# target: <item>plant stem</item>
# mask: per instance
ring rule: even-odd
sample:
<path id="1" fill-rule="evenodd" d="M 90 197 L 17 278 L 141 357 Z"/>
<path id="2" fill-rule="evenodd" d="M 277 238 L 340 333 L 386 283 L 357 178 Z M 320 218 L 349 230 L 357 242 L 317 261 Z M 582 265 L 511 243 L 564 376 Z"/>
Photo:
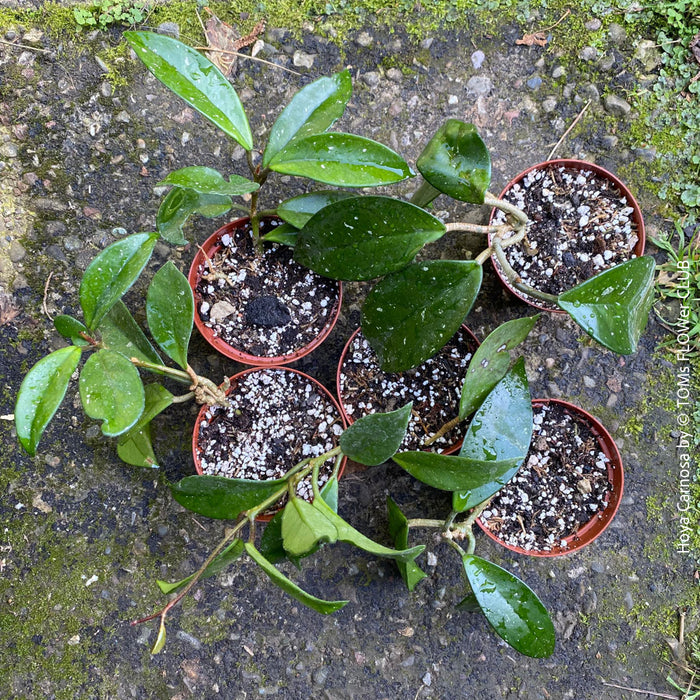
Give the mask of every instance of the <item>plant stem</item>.
<path id="1" fill-rule="evenodd" d="M 423 447 L 429 446 L 459 424 L 462 419 L 458 416 L 443 425 L 440 429 L 429 438 L 424 441 Z"/>
<path id="2" fill-rule="evenodd" d="M 507 224 L 495 225 L 480 225 L 467 222 L 454 222 L 445 224 L 446 232 L 465 232 L 481 234 L 487 234 L 491 233 L 495 234 L 508 232 L 513 229 Z"/>
<path id="3" fill-rule="evenodd" d="M 424 208 L 438 196 L 442 193 L 425 180 L 421 184 L 411 197 L 410 202 L 415 205 Z"/>
<path id="4" fill-rule="evenodd" d="M 159 372 L 178 380 L 187 383 L 191 383 L 191 376 L 186 372 L 176 369 L 142 360 L 131 356 L 130 361 L 137 367 Z"/>
<path id="5" fill-rule="evenodd" d="M 489 499 L 473 508 L 468 518 L 463 522 L 457 525 L 453 526 L 452 530 L 466 537 L 469 543 L 467 554 L 473 554 L 474 552 L 476 541 L 473 532 L 474 525 L 477 519 L 491 501 L 491 497 Z"/>
<path id="6" fill-rule="evenodd" d="M 185 394 L 172 397 L 172 403 L 183 403 L 190 400 L 195 397 L 195 393 L 196 392 L 192 391 Z"/>
<path id="7" fill-rule="evenodd" d="M 528 221 L 527 215 L 522 210 L 506 201 L 499 199 L 487 191 L 484 196 L 484 204 L 497 208 L 503 211 L 513 219 L 516 221 L 513 227 L 516 231 L 519 231 L 527 225 Z"/>
<path id="8" fill-rule="evenodd" d="M 525 238 L 526 233 L 524 229 L 505 240 L 499 234 L 495 234 L 499 239 L 502 248 L 510 247 L 519 243 Z M 475 260 L 478 264 L 483 265 L 494 253 L 493 245 L 489 247 L 480 253 Z"/>
<path id="9" fill-rule="evenodd" d="M 443 528 L 445 524 L 444 521 L 431 519 L 425 519 L 418 518 L 414 519 L 409 519 L 407 522 L 408 527 L 411 528 L 419 527 L 424 528 Z"/>

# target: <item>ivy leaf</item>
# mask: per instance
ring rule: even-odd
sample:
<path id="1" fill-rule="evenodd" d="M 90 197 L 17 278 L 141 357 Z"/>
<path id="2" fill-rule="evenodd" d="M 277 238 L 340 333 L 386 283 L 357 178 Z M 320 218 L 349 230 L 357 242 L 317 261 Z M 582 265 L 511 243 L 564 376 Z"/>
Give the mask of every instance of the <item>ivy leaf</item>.
<path id="1" fill-rule="evenodd" d="M 236 196 L 253 192 L 259 189 L 259 184 L 240 176 L 232 174 L 227 181 L 216 169 L 202 166 L 190 166 L 172 172 L 163 180 L 156 185 L 158 186 L 173 185 L 179 188 L 188 189 L 201 194 L 213 195 Z"/>
<path id="2" fill-rule="evenodd" d="M 123 35 L 151 73 L 165 85 L 242 146 L 247 152 L 253 148 L 252 134 L 241 102 L 233 86 L 217 67 L 197 51 L 170 37 L 149 32 L 126 31 Z"/>
<path id="3" fill-rule="evenodd" d="M 628 261 L 602 272 L 570 290 L 559 295 L 558 305 L 571 316 L 576 323 L 594 339 L 612 351 L 621 354 L 631 354 L 635 352 L 640 338 L 646 326 L 654 298 L 654 284 L 655 262 L 651 256 L 643 256 Z"/>
<path id="4" fill-rule="evenodd" d="M 440 238 L 446 231 L 443 223 L 415 205 L 396 199 L 380 196 L 365 196 L 339 200 L 323 208 L 310 219 L 299 232 L 294 254 L 295 260 L 319 274 L 336 279 L 349 280 L 363 280 L 372 279 L 405 267 L 425 244 Z"/>
<path id="5" fill-rule="evenodd" d="M 475 597 L 485 616 L 498 635 L 517 651 L 529 657 L 540 658 L 548 657 L 553 653 L 555 645 L 555 631 L 550 616 L 541 601 L 527 585 L 509 572 L 494 564 L 474 555 L 462 555 L 464 569 Z"/>
<path id="6" fill-rule="evenodd" d="M 378 357 L 382 370 L 389 372 L 399 372 L 415 367 L 431 357 L 456 333 L 474 303 L 482 282 L 482 267 L 473 261 L 431 260 L 412 264 L 378 282 L 368 295 L 362 310 L 362 324 L 363 333 Z"/>
<path id="7" fill-rule="evenodd" d="M 307 193 L 284 201 L 277 207 L 276 212 L 279 217 L 298 229 L 303 228 L 312 216 L 325 207 L 343 199 L 354 198 L 355 194 L 343 191 L 326 190 Z"/>
<path id="8" fill-rule="evenodd" d="M 85 271 L 80 285 L 79 296 L 87 328 L 93 331 L 116 302 L 132 285 L 138 277 L 149 260 L 158 237 L 156 233 L 140 233 L 128 236 L 112 244 L 102 251 L 90 264 Z"/>
<path id="9" fill-rule="evenodd" d="M 323 77 L 306 86 L 296 93 L 272 126 L 268 143 L 263 154 L 262 167 L 266 169 L 273 157 L 277 154 L 292 140 L 326 131 L 343 113 L 352 93 L 352 83 L 348 70 L 329 76 Z"/>
<path id="10" fill-rule="evenodd" d="M 87 327 L 81 322 L 71 316 L 62 314 L 55 317 L 53 321 L 54 325 L 59 334 L 65 338 L 70 340 L 74 345 L 82 347 L 89 345 L 88 341 L 79 334 L 84 333 L 88 333 Z"/>
<path id="11" fill-rule="evenodd" d="M 475 204 L 483 204 L 485 194 L 489 187 L 491 175 L 491 163 L 489 151 L 479 135 L 474 125 L 450 118 L 436 133 L 424 149 L 416 163 L 418 169 L 426 180 L 435 188 L 455 199 Z"/>
<path id="12" fill-rule="evenodd" d="M 408 548 L 408 521 L 394 501 L 389 497 L 387 497 L 387 503 L 389 523 L 389 531 L 396 548 L 400 550 L 404 550 Z M 404 581 L 408 588 L 412 592 L 415 587 L 426 575 L 414 561 L 404 562 L 397 561 L 397 566 Z"/>
<path id="13" fill-rule="evenodd" d="M 279 173 L 305 177 L 334 186 L 347 187 L 369 187 L 392 184 L 413 176 L 413 173 L 401 156 L 382 144 L 359 136 L 341 133 L 324 133 L 309 136 L 291 141 L 270 160 L 268 168 Z"/>
<path id="14" fill-rule="evenodd" d="M 72 375 L 79 363 L 81 356 L 80 347 L 70 346 L 55 351 L 38 361 L 29 371 L 22 382 L 18 393 L 14 411 L 16 431 L 20 442 L 27 453 L 33 456 L 44 431 L 64 398 Z"/>
<path id="15" fill-rule="evenodd" d="M 197 213 L 209 218 L 221 215 L 229 211 L 232 206 L 230 197 L 226 195 L 199 193 L 192 189 L 186 189 L 179 187 L 174 187 L 166 196 L 160 206 L 156 217 L 157 229 L 160 235 L 166 240 L 174 245 L 184 245 L 188 242 L 183 233 L 183 226 L 192 214 Z"/>
<path id="16" fill-rule="evenodd" d="M 153 278 L 147 292 L 146 312 L 149 328 L 153 337 L 164 352 L 184 370 L 188 367 L 187 357 L 188 347 L 194 320 L 194 298 L 186 277 L 169 261 L 163 265 Z"/>
<path id="17" fill-rule="evenodd" d="M 391 412 L 370 414 L 359 419 L 341 434 L 340 441 L 340 447 L 343 453 L 354 461 L 367 466 L 375 466 L 381 464 L 391 458 L 399 448 L 405 436 L 412 409 L 412 401 L 401 408 Z"/>
<path id="18" fill-rule="evenodd" d="M 142 414 L 145 406 L 145 396 L 144 387 L 138 372 L 134 365 L 120 353 L 109 350 L 100 350 L 88 358 L 79 377 L 79 388 L 82 404 L 86 414 L 94 419 L 103 421 L 101 428 L 104 435 L 115 436 L 122 434 L 134 425 Z"/>
<path id="19" fill-rule="evenodd" d="M 129 311 L 123 301 L 118 300 L 99 324 L 97 329 L 101 336 L 102 342 L 105 348 L 119 352 L 128 358 L 135 357 L 140 360 L 163 366 L 162 360 Z"/>

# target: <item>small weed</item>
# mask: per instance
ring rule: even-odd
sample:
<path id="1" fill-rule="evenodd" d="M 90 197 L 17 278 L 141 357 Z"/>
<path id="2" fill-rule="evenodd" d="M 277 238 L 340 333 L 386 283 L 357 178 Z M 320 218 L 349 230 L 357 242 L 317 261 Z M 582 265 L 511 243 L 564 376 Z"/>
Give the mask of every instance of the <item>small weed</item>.
<path id="1" fill-rule="evenodd" d="M 101 0 L 86 6 L 73 8 L 73 13 L 76 23 L 80 26 L 98 28 L 104 30 L 113 25 L 134 26 L 144 21 L 146 15 L 148 3 L 144 0 L 120 2 L 116 0 Z"/>

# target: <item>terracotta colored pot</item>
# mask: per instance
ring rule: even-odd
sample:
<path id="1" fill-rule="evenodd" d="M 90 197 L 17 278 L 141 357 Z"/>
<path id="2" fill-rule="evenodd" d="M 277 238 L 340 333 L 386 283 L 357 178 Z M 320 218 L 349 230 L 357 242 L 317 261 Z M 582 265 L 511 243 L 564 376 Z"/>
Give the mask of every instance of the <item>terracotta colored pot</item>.
<path id="1" fill-rule="evenodd" d="M 595 164 L 575 159 L 555 159 L 534 165 L 521 173 L 507 184 L 499 196 L 501 200 L 511 188 L 522 181 L 530 172 L 551 166 L 562 167 L 573 170 L 588 170 L 603 178 L 610 180 L 626 199 L 629 206 L 633 208 L 631 219 L 636 226 L 636 232 L 638 240 L 634 248 L 634 254 L 638 257 L 644 255 L 645 241 L 645 228 L 640 206 L 626 185 L 613 174 L 605 169 Z M 553 313 L 567 313 L 561 309 L 553 309 L 512 287 L 506 278 L 496 260 L 495 256 L 491 257 L 494 268 L 502 283 L 511 293 L 535 308 Z M 489 223 L 493 221 L 497 211 L 494 207 L 491 212 Z M 491 243 L 491 233 L 488 237 L 489 246 Z"/>
<path id="2" fill-rule="evenodd" d="M 568 546 L 554 545 L 550 551 L 527 550 L 507 544 L 495 535 L 485 526 L 479 517 L 476 522 L 487 536 L 500 545 L 520 554 L 541 557 L 552 557 L 572 553 L 589 544 L 604 532 L 617 513 L 622 498 L 624 487 L 624 474 L 620 453 L 612 437 L 598 420 L 580 407 L 559 399 L 536 399 L 532 402 L 534 406 L 558 404 L 568 412 L 584 419 L 588 424 L 591 431 L 596 438 L 600 449 L 608 459 L 607 474 L 611 489 L 606 495 L 604 508 L 598 512 L 573 535 L 565 537 Z"/>
<path id="3" fill-rule="evenodd" d="M 238 390 L 238 380 L 245 375 L 263 370 L 277 370 L 292 373 L 299 375 L 312 384 L 316 390 L 330 401 L 340 417 L 343 429 L 347 427 L 344 415 L 335 399 L 329 391 L 315 379 L 304 373 L 297 370 L 281 366 L 273 366 L 269 367 L 255 367 L 242 371 L 229 378 L 230 386 L 227 395 Z M 193 432 L 192 445 L 193 458 L 196 471 L 198 475 L 203 475 L 199 452 L 199 436 L 200 424 L 204 419 L 208 406 L 203 404 L 196 419 Z M 270 521 L 274 514 L 273 512 L 268 512 L 262 515 L 258 516 L 257 520 L 264 522 Z M 347 458 L 343 456 L 337 477 L 340 479 L 346 466 Z M 295 465 L 290 464 L 289 468 Z"/>
<path id="4" fill-rule="evenodd" d="M 341 390 L 341 371 L 348 352 L 352 343 L 361 330 L 361 328 L 357 328 L 353 333 L 347 342 L 344 348 L 340 358 L 336 375 L 336 387 L 341 412 L 348 425 L 353 424 L 357 418 L 346 412 L 343 397 L 343 393 Z M 458 451 L 462 443 L 461 439 L 452 445 L 441 450 L 441 454 L 452 454 Z M 463 324 L 460 329 L 479 347 L 480 343 L 476 337 L 468 327 Z M 451 416 L 446 420 L 449 420 L 455 416 Z"/>
<path id="5" fill-rule="evenodd" d="M 221 239 L 225 234 L 235 237 L 240 234 L 249 221 L 248 216 L 229 223 L 219 229 L 207 239 L 197 252 L 192 263 L 188 276 L 188 280 L 195 297 L 195 308 L 194 321 L 197 328 L 210 345 L 227 357 L 241 363 L 256 366 L 276 366 L 291 363 L 309 354 L 323 342 L 329 335 L 336 323 L 340 312 L 342 301 L 342 284 L 337 281 L 338 289 L 337 299 L 328 317 L 328 321 L 320 333 L 308 344 L 285 355 L 272 357 L 259 357 L 233 347 L 218 335 L 201 320 L 199 313 L 199 308 L 202 300 L 196 290 L 200 279 L 200 268 L 205 262 L 207 257 L 212 258 L 222 246 Z M 276 217 L 265 217 L 262 222 L 276 219 Z"/>

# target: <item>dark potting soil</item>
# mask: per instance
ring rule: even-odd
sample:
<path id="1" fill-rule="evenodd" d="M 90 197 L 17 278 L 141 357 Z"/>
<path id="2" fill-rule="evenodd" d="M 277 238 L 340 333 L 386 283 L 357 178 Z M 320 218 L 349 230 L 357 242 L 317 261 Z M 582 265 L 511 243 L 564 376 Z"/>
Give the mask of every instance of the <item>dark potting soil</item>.
<path id="1" fill-rule="evenodd" d="M 315 457 L 335 447 L 343 430 L 341 416 L 327 395 L 319 390 L 309 379 L 295 372 L 277 368 L 264 368 L 243 374 L 231 385 L 228 407 L 209 407 L 199 428 L 198 447 L 201 467 L 204 474 L 255 480 L 279 479 L 295 464 L 309 457 Z M 296 492 L 300 496 L 312 501 L 311 481 L 308 477 L 299 483 Z M 321 468 L 318 484 L 323 485 L 330 477 L 334 464 L 332 457 Z"/>
<path id="2" fill-rule="evenodd" d="M 555 547 L 566 547 L 568 539 L 581 527 L 604 510 L 606 495 L 611 489 L 607 473 L 608 459 L 601 449 L 598 440 L 583 417 L 571 413 L 558 403 L 533 407 L 534 428 L 530 449 L 522 467 L 508 484 L 499 491 L 481 515 L 481 523 L 506 544 L 530 551 L 550 551 Z"/>
<path id="3" fill-rule="evenodd" d="M 408 402 L 413 401 L 412 415 L 409 422 L 407 434 L 401 446 L 401 450 L 418 450 L 422 448 L 424 441 L 458 413 L 459 400 L 466 371 L 477 343 L 461 328 L 439 353 L 416 368 L 400 373 L 388 373 L 381 370 L 376 355 L 360 330 L 349 347 L 341 367 L 339 393 L 343 407 L 352 421 L 372 412 L 386 412 L 398 409 Z M 435 451 L 441 451 L 463 438 L 466 428 L 464 422 L 437 440 L 429 449 Z"/>
<path id="4" fill-rule="evenodd" d="M 538 290 L 557 295 L 592 277 L 602 271 L 635 257 L 634 248 L 638 241 L 637 228 L 632 218 L 633 208 L 614 183 L 590 170 L 567 168 L 561 165 L 532 170 L 502 197 L 523 210 L 528 215 L 527 241 L 504 249 L 507 260 L 526 284 Z M 495 225 L 505 223 L 505 214 L 499 210 L 494 218 Z M 537 300 L 537 304 L 546 308 L 557 309 L 554 304 Z M 500 265 L 493 259 L 500 272 Z"/>
<path id="5" fill-rule="evenodd" d="M 296 263 L 292 258 L 292 248 L 278 244 L 265 244 L 262 254 L 255 254 L 250 225 L 233 235 L 225 234 L 221 237 L 221 248 L 199 268 L 201 278 L 196 287 L 196 307 L 204 324 L 235 349 L 260 357 L 276 357 L 290 354 L 308 344 L 331 323 L 337 308 L 339 293 L 339 283 L 320 276 Z M 271 230 L 282 222 L 263 218 L 261 222 L 261 235 Z"/>

